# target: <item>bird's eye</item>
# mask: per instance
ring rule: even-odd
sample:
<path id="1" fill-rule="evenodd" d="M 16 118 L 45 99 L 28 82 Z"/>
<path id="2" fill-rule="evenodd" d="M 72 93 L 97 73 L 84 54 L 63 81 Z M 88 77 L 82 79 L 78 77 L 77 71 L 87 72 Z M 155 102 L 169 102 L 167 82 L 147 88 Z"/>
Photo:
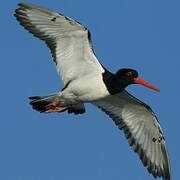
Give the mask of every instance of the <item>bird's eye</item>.
<path id="1" fill-rule="evenodd" d="M 131 70 L 130 72 L 129 70 L 126 74 L 127 76 L 131 76 L 132 74 Z"/>

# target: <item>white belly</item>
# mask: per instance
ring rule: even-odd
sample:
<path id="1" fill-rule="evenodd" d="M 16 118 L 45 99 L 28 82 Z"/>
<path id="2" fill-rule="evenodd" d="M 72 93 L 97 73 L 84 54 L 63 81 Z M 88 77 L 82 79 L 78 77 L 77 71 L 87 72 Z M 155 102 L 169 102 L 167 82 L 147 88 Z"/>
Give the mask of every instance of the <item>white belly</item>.
<path id="1" fill-rule="evenodd" d="M 75 101 L 86 102 L 91 102 L 105 97 L 109 95 L 109 93 L 107 90 L 102 78 L 102 75 L 100 74 L 96 75 L 90 75 L 79 78 L 78 79 L 71 82 L 68 86 L 63 92 L 63 97 L 70 100 L 70 99 Z"/>

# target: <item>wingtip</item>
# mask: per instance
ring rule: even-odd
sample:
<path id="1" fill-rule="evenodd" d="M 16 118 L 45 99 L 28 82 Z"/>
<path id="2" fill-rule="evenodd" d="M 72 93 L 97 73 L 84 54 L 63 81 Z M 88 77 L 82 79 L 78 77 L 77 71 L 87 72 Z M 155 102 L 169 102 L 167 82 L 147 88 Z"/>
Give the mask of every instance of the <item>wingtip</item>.
<path id="1" fill-rule="evenodd" d="M 168 152 L 167 148 L 165 144 L 165 142 L 163 142 L 161 146 L 163 154 L 165 159 L 164 164 L 164 180 L 171 180 L 171 170 L 170 159 L 168 157 Z"/>
<path id="2" fill-rule="evenodd" d="M 39 8 L 38 6 L 30 3 L 25 2 L 21 2 L 16 5 L 18 6 L 17 10 L 20 9 L 30 9 L 28 10 L 32 9 L 36 8 L 34 9 Z"/>
<path id="3" fill-rule="evenodd" d="M 21 2 L 17 4 L 18 8 L 25 7 L 27 7 L 31 5 L 31 4 L 25 2 Z"/>
<path id="4" fill-rule="evenodd" d="M 25 2 L 21 2 L 17 4 L 19 7 L 27 7 L 32 5 L 32 4 Z"/>
<path id="5" fill-rule="evenodd" d="M 18 6 L 22 6 L 23 2 L 17 4 Z"/>

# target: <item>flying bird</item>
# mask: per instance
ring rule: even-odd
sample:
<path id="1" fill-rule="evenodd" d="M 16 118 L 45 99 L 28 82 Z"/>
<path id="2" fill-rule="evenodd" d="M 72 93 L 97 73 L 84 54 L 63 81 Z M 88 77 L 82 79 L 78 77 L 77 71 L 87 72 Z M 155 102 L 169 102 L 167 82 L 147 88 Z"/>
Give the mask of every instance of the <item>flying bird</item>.
<path id="1" fill-rule="evenodd" d="M 159 91 L 158 88 L 140 78 L 137 71 L 129 68 L 120 69 L 114 74 L 109 71 L 100 63 L 95 55 L 93 50 L 90 31 L 78 22 L 69 17 L 63 15 L 59 13 L 51 11 L 45 8 L 21 2 L 15 12 L 15 16 L 21 25 L 31 33 L 45 42 L 51 51 L 52 58 L 63 81 L 64 87 L 59 93 L 43 96 L 38 96 L 30 97 L 30 103 L 34 109 L 42 113 L 59 112 L 67 111 L 68 113 L 81 114 L 85 112 L 85 103 L 91 103 L 99 108 L 107 114 L 124 133 L 130 145 L 139 156 L 143 164 L 154 177 L 161 177 L 165 180 L 171 180 L 170 165 L 165 139 L 162 130 L 155 114 L 150 107 L 130 94 L 125 90 L 128 85 L 135 84 L 140 84 L 154 90 Z"/>

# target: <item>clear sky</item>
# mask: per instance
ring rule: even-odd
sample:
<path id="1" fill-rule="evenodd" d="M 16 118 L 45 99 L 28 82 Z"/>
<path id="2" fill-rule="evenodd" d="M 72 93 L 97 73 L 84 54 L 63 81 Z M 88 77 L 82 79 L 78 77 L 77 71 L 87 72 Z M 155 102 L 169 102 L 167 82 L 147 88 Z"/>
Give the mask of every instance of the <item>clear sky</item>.
<path id="1" fill-rule="evenodd" d="M 12 0 L 10 1 L 2 1 L 0 7 L 0 43 L 1 59 L 0 64 L 1 96 L 0 143 L 0 179 L 5 180 L 115 180 L 145 179 L 149 180 L 153 179 L 142 165 L 136 154 L 130 148 L 123 134 L 105 114 L 91 105 L 87 105 L 87 112 L 79 116 L 65 114 L 41 114 L 31 109 L 28 100 L 28 96 L 43 95 L 59 91 L 62 87 L 47 47 L 39 40 L 35 38 L 21 27 L 13 16 L 14 11 L 19 1 Z M 162 89 L 160 93 L 154 92 L 144 87 L 135 85 L 128 88 L 130 92 L 151 106 L 157 114 L 165 135 L 169 150 L 172 167 L 173 179 L 178 179 L 178 174 L 180 163 L 180 132 L 179 128 L 180 122 L 179 114 L 180 110 L 180 38 L 180 1 L 176 0 L 119 0 L 103 1 L 91 0 L 87 1 L 83 0 L 29 0 L 28 2 L 47 7 L 74 18 L 79 21 L 91 30 L 93 43 L 96 54 L 105 67 L 114 72 L 123 67 L 128 67 L 137 69 L 143 78 Z"/>

